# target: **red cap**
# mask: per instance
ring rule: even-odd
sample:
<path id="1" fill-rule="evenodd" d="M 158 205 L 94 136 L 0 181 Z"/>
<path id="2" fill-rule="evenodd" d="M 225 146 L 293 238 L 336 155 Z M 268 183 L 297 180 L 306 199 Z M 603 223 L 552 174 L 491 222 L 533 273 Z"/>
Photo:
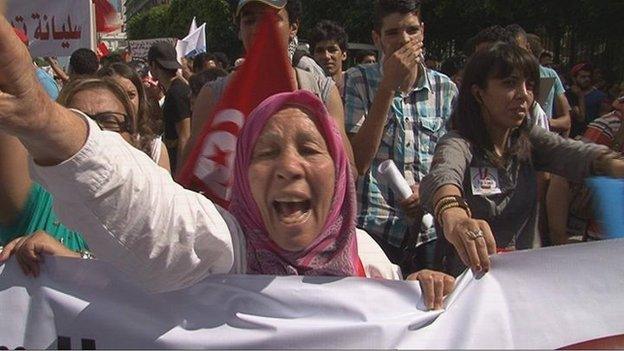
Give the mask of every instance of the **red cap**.
<path id="1" fill-rule="evenodd" d="M 22 30 L 14 27 L 15 28 L 13 28 L 17 36 L 19 37 L 20 41 L 26 45 L 28 45 L 29 41 L 27 34 Z"/>
<path id="2" fill-rule="evenodd" d="M 590 64 L 586 62 L 581 62 L 583 63 L 579 63 L 573 66 L 571 70 L 571 74 L 574 78 L 581 70 L 590 70 L 591 72 L 591 66 Z"/>

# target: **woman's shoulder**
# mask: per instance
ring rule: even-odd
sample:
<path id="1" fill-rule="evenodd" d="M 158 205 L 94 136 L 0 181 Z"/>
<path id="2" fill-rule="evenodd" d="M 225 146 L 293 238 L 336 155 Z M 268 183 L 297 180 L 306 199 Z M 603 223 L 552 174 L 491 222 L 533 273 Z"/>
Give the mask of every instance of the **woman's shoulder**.
<path id="1" fill-rule="evenodd" d="M 454 149 L 468 155 L 472 153 L 472 143 L 468 139 L 463 136 L 456 130 L 449 130 L 445 135 L 441 137 L 437 144 L 437 149 L 445 149 L 445 151 L 449 149 Z"/>
<path id="2" fill-rule="evenodd" d="M 295 67 L 295 71 L 297 75 L 297 80 L 299 84 L 299 89 L 310 91 L 316 95 L 327 105 L 329 101 L 329 98 L 331 90 L 335 85 L 332 79 L 323 75 L 320 75 L 314 72 L 309 71 L 302 69 L 298 67 Z"/>
<path id="3" fill-rule="evenodd" d="M 367 232 L 358 228 L 356 231 L 356 237 L 359 256 L 365 271 L 368 278 L 376 278 L 396 280 L 401 280 L 402 278 L 401 272 L 399 266 L 392 264 L 381 248 Z"/>

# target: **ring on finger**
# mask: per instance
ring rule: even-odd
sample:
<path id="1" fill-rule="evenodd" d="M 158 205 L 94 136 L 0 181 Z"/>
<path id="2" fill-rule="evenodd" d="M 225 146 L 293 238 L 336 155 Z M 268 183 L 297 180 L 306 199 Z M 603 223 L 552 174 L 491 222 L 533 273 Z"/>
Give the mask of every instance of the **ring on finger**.
<path id="1" fill-rule="evenodd" d="M 481 237 L 484 237 L 484 234 L 482 230 L 478 229 L 479 230 L 471 231 L 473 230 L 469 230 L 465 233 L 467 234 L 469 239 L 472 240 L 476 240 Z"/>

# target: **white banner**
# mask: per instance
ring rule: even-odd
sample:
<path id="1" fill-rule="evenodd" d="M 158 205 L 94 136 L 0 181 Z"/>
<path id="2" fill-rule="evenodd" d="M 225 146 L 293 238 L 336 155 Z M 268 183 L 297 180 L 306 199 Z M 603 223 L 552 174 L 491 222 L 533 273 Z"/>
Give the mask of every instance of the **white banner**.
<path id="1" fill-rule="evenodd" d="M 90 0 L 9 0 L 7 10 L 6 17 L 13 26 L 24 31 L 29 39 L 29 49 L 33 57 L 50 56 L 70 56 L 76 49 L 83 48 L 95 49 L 94 22 L 93 8 Z"/>
<path id="2" fill-rule="evenodd" d="M 157 39 L 136 40 L 132 40 L 128 42 L 133 58 L 143 60 L 147 60 L 148 52 L 152 45 L 159 42 L 166 42 L 170 44 L 175 47 L 176 45 L 177 39 L 173 38 L 155 38 Z"/>
<path id="3" fill-rule="evenodd" d="M 214 276 L 188 289 L 164 294 L 145 294 L 104 262 L 48 258 L 39 279 L 24 277 L 14 259 L 0 269 L 0 345 L 12 349 L 21 346 L 31 349 L 54 348 L 91 349 L 183 349 L 187 348 L 250 349 L 319 349 L 354 348 L 378 349 L 391 348 L 423 349 L 504 348 L 557 348 L 576 343 L 624 333 L 624 266 L 622 262 L 624 240 L 603 242 L 498 255 L 494 257 L 492 272 L 477 280 L 468 272 L 458 281 L 456 291 L 446 300 L 446 311 L 424 312 L 417 283 L 353 278 L 246 276 Z"/>

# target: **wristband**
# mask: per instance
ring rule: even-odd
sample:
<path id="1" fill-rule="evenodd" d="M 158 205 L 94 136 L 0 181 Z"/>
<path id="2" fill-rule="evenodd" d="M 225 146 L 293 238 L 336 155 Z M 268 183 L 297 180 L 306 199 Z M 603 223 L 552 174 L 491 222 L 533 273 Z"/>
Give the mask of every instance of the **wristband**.
<path id="1" fill-rule="evenodd" d="M 447 210 L 453 208 L 460 208 L 464 210 L 469 217 L 473 217 L 471 211 L 467 203 L 462 197 L 457 197 L 451 201 L 444 201 L 446 202 L 440 205 L 442 206 L 438 206 L 435 216 L 441 226 L 443 225 L 442 214 Z"/>
<path id="2" fill-rule="evenodd" d="M 451 196 L 446 196 L 442 198 L 435 204 L 434 209 L 434 214 L 438 217 L 441 208 L 446 205 L 452 203 L 459 203 L 459 207 L 461 207 L 467 210 L 467 212 L 470 212 L 469 207 L 466 201 L 463 197 L 455 195 L 449 195 Z"/>

